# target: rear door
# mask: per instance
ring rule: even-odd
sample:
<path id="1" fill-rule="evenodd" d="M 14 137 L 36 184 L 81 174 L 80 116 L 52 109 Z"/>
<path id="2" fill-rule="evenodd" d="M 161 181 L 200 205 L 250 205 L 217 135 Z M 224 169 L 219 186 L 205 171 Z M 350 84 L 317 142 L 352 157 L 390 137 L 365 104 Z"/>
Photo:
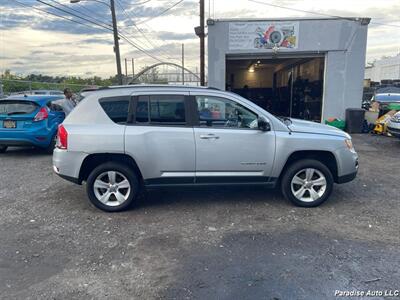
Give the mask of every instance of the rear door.
<path id="1" fill-rule="evenodd" d="M 275 135 L 273 131 L 262 131 L 258 129 L 258 113 L 232 99 L 219 96 L 208 95 L 204 93 L 190 93 L 195 96 L 196 125 L 194 129 L 196 149 L 196 183 L 235 183 L 268 182 L 272 170 L 275 152 Z"/>
<path id="2" fill-rule="evenodd" d="M 125 151 L 135 159 L 142 173 L 146 184 L 150 185 L 169 184 L 185 184 L 194 182 L 195 166 L 195 153 L 194 136 L 189 111 L 188 93 L 178 92 L 158 92 L 156 93 L 145 93 L 139 94 L 133 97 L 132 119 L 126 128 L 125 135 Z"/>

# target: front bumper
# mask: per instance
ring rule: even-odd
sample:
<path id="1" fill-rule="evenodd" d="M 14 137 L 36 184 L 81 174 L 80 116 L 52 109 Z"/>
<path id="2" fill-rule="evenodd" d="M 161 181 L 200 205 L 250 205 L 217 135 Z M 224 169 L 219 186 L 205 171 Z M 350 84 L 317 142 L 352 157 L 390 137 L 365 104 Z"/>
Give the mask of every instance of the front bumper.
<path id="1" fill-rule="evenodd" d="M 387 129 L 390 134 L 396 137 L 400 138 L 400 123 L 398 122 L 389 121 L 387 125 Z"/>
<path id="2" fill-rule="evenodd" d="M 359 166 L 359 161 L 358 154 L 344 147 L 337 150 L 335 154 L 337 160 L 337 164 L 338 170 L 337 176 L 334 181 L 339 184 L 348 182 L 354 180 L 358 172 Z"/>
<path id="3" fill-rule="evenodd" d="M 341 176 L 338 177 L 336 181 L 336 183 L 340 184 L 349 182 L 355 179 L 356 176 L 358 172 L 357 170 L 356 172 Z"/>

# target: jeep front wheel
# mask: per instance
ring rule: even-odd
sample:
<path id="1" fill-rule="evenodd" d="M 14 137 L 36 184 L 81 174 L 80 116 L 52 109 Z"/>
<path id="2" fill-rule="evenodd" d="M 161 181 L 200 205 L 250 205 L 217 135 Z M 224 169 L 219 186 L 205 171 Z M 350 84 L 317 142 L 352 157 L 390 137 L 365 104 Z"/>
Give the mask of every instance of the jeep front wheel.
<path id="1" fill-rule="evenodd" d="M 328 199 L 332 191 L 334 182 L 333 177 L 328 167 L 319 161 L 310 159 L 305 159 L 296 162 L 289 166 L 283 175 L 281 185 L 282 192 L 285 198 L 289 200 L 296 205 L 304 207 L 314 207 L 319 205 Z"/>

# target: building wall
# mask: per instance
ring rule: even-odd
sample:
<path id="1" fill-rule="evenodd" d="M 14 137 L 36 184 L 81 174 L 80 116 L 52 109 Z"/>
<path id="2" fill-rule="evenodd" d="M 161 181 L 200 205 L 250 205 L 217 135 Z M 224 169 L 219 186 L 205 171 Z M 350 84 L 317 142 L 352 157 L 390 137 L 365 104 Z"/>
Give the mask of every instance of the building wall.
<path id="1" fill-rule="evenodd" d="M 325 78 L 324 87 L 323 120 L 329 117 L 335 117 L 344 118 L 346 108 L 361 107 L 367 35 L 367 26 L 360 23 L 360 21 L 339 19 L 298 19 L 299 25 L 299 37 L 297 49 L 280 49 L 277 54 L 278 58 L 302 56 L 308 56 L 325 54 Z M 248 51 L 229 50 L 229 23 L 243 20 L 215 20 L 213 25 L 208 26 L 208 73 L 209 86 L 225 89 L 225 61 L 227 56 L 242 57 L 262 57 L 266 58 L 274 56 L 271 49 L 256 49 Z M 248 21 L 267 21 L 265 20 L 250 20 Z"/>
<path id="2" fill-rule="evenodd" d="M 367 67 L 365 70 L 365 74 L 364 78 L 369 79 L 376 82 L 380 82 L 382 80 L 387 80 L 400 79 L 400 53 L 396 56 L 386 58 L 376 61 L 372 67 Z"/>

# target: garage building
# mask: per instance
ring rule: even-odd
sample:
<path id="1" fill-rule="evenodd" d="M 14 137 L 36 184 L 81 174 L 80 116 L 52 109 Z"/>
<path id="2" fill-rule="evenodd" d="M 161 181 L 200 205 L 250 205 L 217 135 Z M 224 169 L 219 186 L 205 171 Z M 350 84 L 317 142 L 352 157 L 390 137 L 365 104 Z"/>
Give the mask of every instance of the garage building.
<path id="1" fill-rule="evenodd" d="M 208 86 L 233 91 L 256 103 L 276 115 L 285 116 L 321 122 L 331 117 L 344 118 L 346 108 L 361 108 L 364 73 L 367 33 L 370 18 L 349 18 L 301 19 L 253 19 L 249 20 L 237 19 L 208 19 Z"/>

